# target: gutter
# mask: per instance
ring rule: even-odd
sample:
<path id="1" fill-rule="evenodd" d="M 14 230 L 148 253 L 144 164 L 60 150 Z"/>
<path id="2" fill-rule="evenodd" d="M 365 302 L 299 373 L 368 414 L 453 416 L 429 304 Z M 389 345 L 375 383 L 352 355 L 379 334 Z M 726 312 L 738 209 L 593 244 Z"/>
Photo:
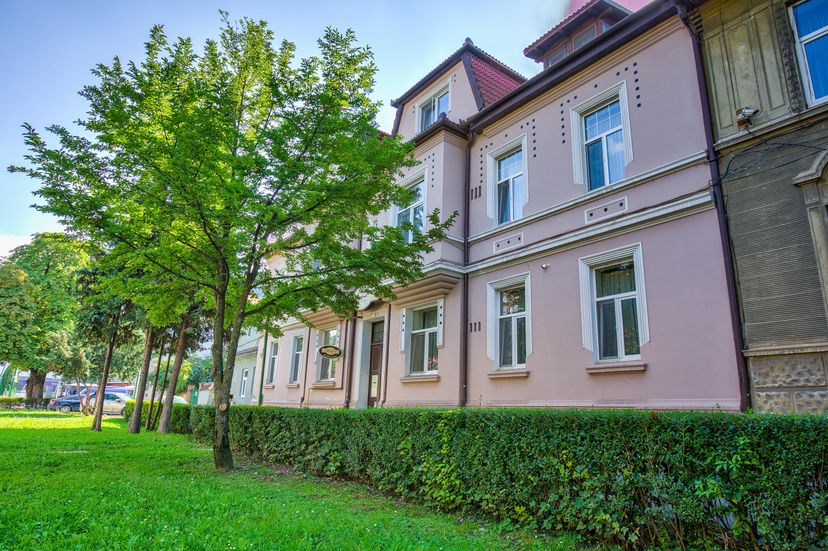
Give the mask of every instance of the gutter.
<path id="1" fill-rule="evenodd" d="M 458 405 L 463 408 L 467 402 L 467 395 L 469 358 L 468 349 L 469 332 L 468 328 L 469 290 L 469 277 L 466 268 L 469 262 L 469 244 L 470 222 L 469 218 L 470 206 L 470 180 L 471 152 L 474 136 L 470 131 L 467 136 L 465 172 L 464 179 L 463 222 L 463 264 L 464 268 L 461 309 L 461 337 L 459 387 Z"/>
<path id="2" fill-rule="evenodd" d="M 710 167 L 711 185 L 717 217 L 721 244 L 724 258 L 728 298 L 739 382 L 740 396 L 740 410 L 744 412 L 751 406 L 748 369 L 743 355 L 744 345 L 740 316 L 740 310 L 736 291 L 737 283 L 731 243 L 724 206 L 722 184 L 715 147 L 710 101 L 705 79 L 702 54 L 700 46 L 701 38 L 694 30 L 688 16 L 685 6 L 681 3 L 674 0 L 674 7 L 680 19 L 690 34 L 693 48 L 694 60 L 700 97 L 707 152 L 707 161 Z"/>
<path id="3" fill-rule="evenodd" d="M 348 336 L 346 346 L 348 346 L 347 370 L 346 373 L 348 378 L 346 384 L 344 406 L 345 408 L 349 408 L 351 399 L 354 364 L 354 352 L 357 317 L 357 312 L 354 310 L 352 318 L 346 321 L 346 331 L 348 331 Z"/>

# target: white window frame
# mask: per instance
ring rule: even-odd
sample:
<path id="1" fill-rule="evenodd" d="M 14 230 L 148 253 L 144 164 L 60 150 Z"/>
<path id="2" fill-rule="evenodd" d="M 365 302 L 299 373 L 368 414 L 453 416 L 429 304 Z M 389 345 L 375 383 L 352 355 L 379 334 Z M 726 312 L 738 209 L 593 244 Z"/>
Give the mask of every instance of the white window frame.
<path id="1" fill-rule="evenodd" d="M 620 263 L 626 260 L 633 260 L 636 291 L 625 295 L 636 296 L 639 344 L 642 348 L 649 340 L 649 327 L 647 310 L 644 267 L 641 242 L 626 246 L 579 259 L 579 270 L 582 334 L 582 346 L 592 352 L 594 363 L 609 363 L 639 360 L 640 354 L 600 360 L 598 323 L 596 310 L 597 298 L 595 283 L 595 270 Z M 621 324 L 616 324 L 617 331 L 621 331 Z M 623 337 L 618 344 L 623 348 Z M 612 297 L 602 297 L 602 301 Z M 615 315 L 619 315 L 619 308 Z"/>
<path id="2" fill-rule="evenodd" d="M 789 18 L 794 36 L 799 67 L 802 75 L 804 89 L 808 105 L 813 106 L 828 102 L 828 95 L 821 98 L 817 99 L 814 92 L 810 69 L 808 65 L 804 44 L 820 38 L 828 34 L 828 26 L 822 28 L 808 35 L 801 37 L 798 30 L 794 13 L 794 7 L 805 3 L 809 0 L 803 0 L 793 4 L 788 7 Z"/>
<path id="3" fill-rule="evenodd" d="M 299 379 L 304 350 L 305 340 L 305 334 L 297 334 L 292 336 L 291 341 L 291 355 L 289 369 L 289 378 L 288 383 L 293 384 L 297 383 Z M 298 351 L 297 348 L 297 343 L 299 343 Z"/>
<path id="4" fill-rule="evenodd" d="M 341 328 L 340 323 L 336 325 L 330 326 L 317 330 L 317 382 L 325 382 L 334 381 L 336 378 L 337 359 L 324 358 L 319 353 L 319 349 L 323 344 L 324 341 L 323 336 L 326 332 L 337 331 L 333 346 L 339 346 L 341 335 Z M 325 378 L 322 378 L 322 367 L 325 360 L 329 361 L 328 366 L 329 376 Z M 333 376 L 330 376 L 331 371 L 333 371 Z"/>
<path id="5" fill-rule="evenodd" d="M 400 352 L 405 353 L 409 348 L 408 343 L 410 338 L 411 328 L 412 324 L 408 324 L 412 311 L 420 310 L 436 306 L 437 310 L 437 345 L 438 349 L 443 348 L 444 344 L 444 320 L 445 302 L 443 298 L 401 309 L 400 314 Z M 407 356 L 405 360 L 406 371 L 409 364 Z"/>
<path id="6" fill-rule="evenodd" d="M 240 396 L 242 398 L 246 396 L 246 388 L 249 376 L 249 369 L 246 368 L 242 370 L 242 377 L 241 381 Z"/>
<path id="7" fill-rule="evenodd" d="M 527 134 L 524 133 L 513 140 L 489 152 L 487 156 L 488 185 L 487 204 L 487 215 L 499 226 L 504 226 L 524 218 L 524 208 L 528 202 L 529 196 L 529 185 L 527 139 Z M 522 150 L 523 165 L 522 169 L 523 183 L 523 200 L 519 205 L 514 202 L 514 192 L 510 194 L 511 202 L 512 216 L 510 221 L 500 224 L 498 214 L 498 173 L 497 169 L 499 160 L 518 150 Z"/>
<path id="8" fill-rule="evenodd" d="M 415 206 L 422 204 L 423 210 L 423 226 L 422 231 L 426 231 L 426 227 L 427 221 L 426 217 L 427 209 L 427 197 L 428 187 L 427 170 L 423 168 L 404 179 L 397 184 L 408 189 L 422 182 L 423 184 L 423 195 L 421 201 L 402 208 L 395 204 L 392 210 L 392 218 L 394 226 L 399 227 L 399 214 L 406 210 L 411 209 L 412 214 Z M 413 231 L 412 234 L 406 237 L 406 241 L 410 243 L 413 237 Z M 413 216 L 410 220 L 413 222 Z"/>
<path id="9" fill-rule="evenodd" d="M 522 286 L 524 287 L 526 308 L 524 313 L 526 321 L 526 359 L 527 363 L 532 351 L 532 322 L 531 289 L 531 277 L 529 272 L 526 272 L 498 280 L 487 282 L 487 356 L 492 362 L 494 371 L 503 371 L 525 369 L 526 364 L 516 364 L 510 367 L 500 367 L 499 324 L 500 315 L 499 306 L 499 292 Z M 516 346 L 516 340 L 513 338 L 513 346 Z M 513 357 L 516 362 L 517 357 L 515 353 Z"/>
<path id="10" fill-rule="evenodd" d="M 628 166 L 633 159 L 633 153 L 626 81 L 622 81 L 577 105 L 570 110 L 570 126 L 572 134 L 573 179 L 575 184 L 582 187 L 585 193 L 595 192 L 599 190 L 614 185 L 618 185 L 630 176 L 625 172 L 624 178 L 612 184 L 606 184 L 601 188 L 590 191 L 587 179 L 587 161 L 585 149 L 586 139 L 584 125 L 585 117 L 606 104 L 611 103 L 615 98 L 619 101 L 622 120 L 622 132 L 624 144 L 624 167 Z"/>
<path id="11" fill-rule="evenodd" d="M 268 367 L 266 375 L 265 384 L 270 385 L 274 384 L 278 359 L 279 345 L 278 339 L 274 339 L 270 344 L 269 352 L 270 352 L 268 363 Z M 276 350 L 274 354 L 274 345 Z"/>
<path id="12" fill-rule="evenodd" d="M 440 114 L 435 111 L 435 118 L 429 125 L 425 126 L 422 123 L 422 113 L 424 106 L 431 103 L 436 105 L 436 100 L 444 93 L 448 93 L 448 108 L 446 112 L 447 116 L 451 112 L 452 96 L 452 85 L 450 77 L 446 82 L 435 91 L 416 104 L 415 114 L 416 118 L 416 123 L 417 133 L 421 132 L 439 120 L 439 116 Z"/>
<path id="13" fill-rule="evenodd" d="M 406 374 L 410 376 L 415 376 L 433 374 L 438 372 L 439 368 L 439 349 L 443 347 L 442 338 L 443 325 L 442 321 L 443 313 L 443 307 L 442 300 L 438 301 L 406 309 L 406 316 L 412 320 L 411 327 L 405 336 L 409 343 L 408 352 L 405 359 L 406 365 Z M 436 311 L 436 324 L 433 328 L 429 328 L 417 330 L 413 330 L 413 316 L 418 312 L 433 309 Z M 425 334 L 423 357 L 423 369 L 420 371 L 413 371 L 412 364 L 414 354 L 413 339 L 415 334 Z M 428 369 L 428 333 L 435 333 L 438 353 L 438 369 Z"/>

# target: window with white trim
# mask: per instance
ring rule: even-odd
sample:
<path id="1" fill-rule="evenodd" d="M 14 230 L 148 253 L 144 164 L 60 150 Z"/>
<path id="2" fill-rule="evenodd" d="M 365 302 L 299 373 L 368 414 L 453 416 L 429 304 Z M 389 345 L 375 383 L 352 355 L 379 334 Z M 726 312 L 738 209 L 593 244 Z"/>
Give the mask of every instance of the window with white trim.
<path id="1" fill-rule="evenodd" d="M 488 283 L 487 354 L 492 361 L 495 370 L 505 369 L 524 368 L 528 357 L 531 353 L 531 305 L 530 278 L 527 272 L 498 281 Z"/>
<path id="2" fill-rule="evenodd" d="M 615 183 L 624 178 L 624 140 L 620 101 L 615 99 L 583 116 L 584 134 L 584 153 L 586 162 L 588 189 L 593 190 Z"/>
<path id="3" fill-rule="evenodd" d="M 270 354 L 269 358 L 267 375 L 266 380 L 266 384 L 273 384 L 275 378 L 278 355 L 279 344 L 278 341 L 273 341 L 270 346 Z"/>
<path id="4" fill-rule="evenodd" d="M 500 290 L 498 294 L 498 368 L 510 368 L 525 365 L 526 359 L 526 292 L 524 284 L 512 288 Z"/>
<path id="5" fill-rule="evenodd" d="M 806 0 L 795 4 L 790 7 L 792 24 L 796 40 L 797 51 L 805 90 L 809 105 L 828 101 L 828 0 Z"/>
<path id="6" fill-rule="evenodd" d="M 320 356 L 318 381 L 329 381 L 335 379 L 336 372 L 337 360 L 332 358 L 328 358 Z M 337 346 L 339 337 L 339 331 L 338 327 L 334 327 L 321 332 L 319 346 Z"/>
<path id="7" fill-rule="evenodd" d="M 425 204 L 425 180 L 424 176 L 408 188 L 410 192 L 409 201 L 404 205 L 396 207 L 396 226 L 402 226 L 405 224 L 411 224 L 414 228 L 403 228 L 402 231 L 406 242 L 411 243 L 415 233 L 422 233 Z"/>
<path id="8" fill-rule="evenodd" d="M 415 310 L 410 313 L 412 326 L 410 332 L 409 373 L 416 374 L 434 372 L 438 371 L 438 307 L 436 306 Z"/>
<path id="9" fill-rule="evenodd" d="M 304 336 L 298 335 L 293 337 L 292 344 L 290 369 L 289 378 L 289 383 L 292 384 L 298 382 L 299 370 L 300 370 L 304 341 Z"/>
<path id="10" fill-rule="evenodd" d="M 581 304 L 583 346 L 593 352 L 595 361 L 627 361 L 640 359 L 640 347 L 649 341 L 649 336 L 641 245 L 637 244 L 580 259 Z"/>
<path id="11" fill-rule="evenodd" d="M 616 183 L 625 178 L 626 167 L 633 159 L 626 89 L 626 83 L 623 81 L 572 108 L 571 115 L 573 166 L 574 184 L 584 186 L 586 193 Z"/>
<path id="12" fill-rule="evenodd" d="M 240 388 L 240 397 L 245 397 L 249 374 L 249 369 L 244 369 L 242 373 L 242 378 Z"/>
<path id="13" fill-rule="evenodd" d="M 518 219 L 523 216 L 524 194 L 524 149 L 520 147 L 496 159 L 497 181 L 496 189 L 497 195 L 497 218 L 498 224 L 504 224 Z"/>
<path id="14" fill-rule="evenodd" d="M 439 119 L 441 114 L 447 114 L 450 108 L 449 104 L 450 92 L 449 87 L 446 86 L 418 105 L 419 119 L 419 131 L 423 131 L 433 124 Z"/>
<path id="15" fill-rule="evenodd" d="M 635 266 L 631 258 L 620 263 L 593 269 L 594 281 L 594 312 L 596 323 L 598 360 L 619 359 L 640 359 L 640 342 L 638 332 L 638 294 L 635 284 Z"/>

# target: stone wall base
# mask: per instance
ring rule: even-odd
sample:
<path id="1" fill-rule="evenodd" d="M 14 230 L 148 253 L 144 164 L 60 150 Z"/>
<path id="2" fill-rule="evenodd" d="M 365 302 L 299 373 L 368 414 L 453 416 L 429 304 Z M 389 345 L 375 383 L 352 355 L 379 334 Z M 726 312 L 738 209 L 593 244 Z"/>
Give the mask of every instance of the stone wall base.
<path id="1" fill-rule="evenodd" d="M 753 411 L 764 413 L 828 413 L 828 346 L 814 345 L 814 346 L 746 351 L 748 366 L 750 373 Z"/>

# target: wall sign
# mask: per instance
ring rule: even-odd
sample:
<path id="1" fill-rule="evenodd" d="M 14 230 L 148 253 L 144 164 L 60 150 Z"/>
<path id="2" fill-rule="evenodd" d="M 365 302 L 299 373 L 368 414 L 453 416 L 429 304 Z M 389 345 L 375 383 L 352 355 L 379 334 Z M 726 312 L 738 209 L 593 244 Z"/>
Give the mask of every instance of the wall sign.
<path id="1" fill-rule="evenodd" d="M 331 345 L 326 345 L 319 348 L 318 351 L 321 356 L 325 358 L 334 359 L 338 358 L 342 356 L 342 351 L 339 347 Z"/>

